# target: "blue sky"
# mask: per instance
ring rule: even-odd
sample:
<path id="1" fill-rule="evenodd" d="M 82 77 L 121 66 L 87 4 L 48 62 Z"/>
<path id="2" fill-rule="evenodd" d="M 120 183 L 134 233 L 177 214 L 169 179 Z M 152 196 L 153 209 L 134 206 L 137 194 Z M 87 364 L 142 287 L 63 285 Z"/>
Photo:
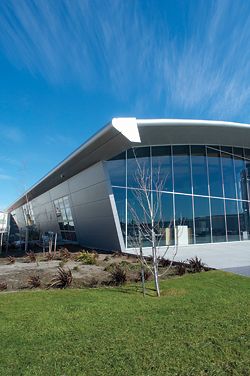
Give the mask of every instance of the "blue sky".
<path id="1" fill-rule="evenodd" d="M 0 0 L 0 210 L 7 206 L 28 187 L 34 183 L 113 117 L 119 116 L 218 119 L 250 123 L 250 2 L 242 0 L 163 0 L 120 0 Z"/>

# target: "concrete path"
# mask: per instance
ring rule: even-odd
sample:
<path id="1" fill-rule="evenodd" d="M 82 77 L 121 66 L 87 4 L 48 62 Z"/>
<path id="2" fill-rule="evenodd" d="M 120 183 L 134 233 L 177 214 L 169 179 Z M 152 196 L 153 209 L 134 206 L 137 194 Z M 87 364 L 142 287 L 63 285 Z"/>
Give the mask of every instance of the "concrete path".
<path id="1" fill-rule="evenodd" d="M 179 246 L 177 252 L 174 259 L 177 261 L 184 261 L 188 259 L 196 256 L 200 258 L 206 264 L 211 267 L 218 269 L 222 269 L 236 272 L 243 273 L 249 275 L 250 263 L 250 241 L 244 241 L 238 242 L 225 243 L 201 244 L 183 246 Z M 169 247 L 165 257 L 171 259 L 175 253 L 174 247 Z M 152 251 L 150 248 L 144 248 L 143 253 L 150 255 Z M 161 247 L 159 251 L 160 254 L 164 254 L 166 247 Z M 140 251 L 131 249 L 130 252 L 138 253 Z"/>
<path id="2" fill-rule="evenodd" d="M 250 277 L 250 265 L 248 266 L 243 267 L 227 268 L 224 269 L 222 270 L 230 272 L 235 273 L 241 275 Z"/>

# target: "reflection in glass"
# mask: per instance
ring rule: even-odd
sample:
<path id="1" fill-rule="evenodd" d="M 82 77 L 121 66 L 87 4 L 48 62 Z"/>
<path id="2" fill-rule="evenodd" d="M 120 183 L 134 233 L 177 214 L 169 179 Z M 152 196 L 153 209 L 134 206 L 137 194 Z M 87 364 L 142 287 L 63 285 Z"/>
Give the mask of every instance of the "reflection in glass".
<path id="1" fill-rule="evenodd" d="M 211 241 L 211 230 L 210 219 L 209 204 L 209 200 L 208 198 L 200 197 L 194 197 L 194 202 L 195 224 L 195 233 L 196 243 L 210 243 Z"/>
<path id="2" fill-rule="evenodd" d="M 223 199 L 219 199 L 211 198 L 211 212 L 212 226 L 212 230 L 213 242 L 225 242 L 226 240 L 225 216 L 224 213 L 224 201 Z"/>
<path id="3" fill-rule="evenodd" d="M 139 226 L 141 230 L 141 238 L 142 246 L 147 247 L 152 245 L 150 232 L 151 226 L 151 218 L 150 216 L 149 205 L 151 205 L 151 200 L 148 205 L 145 193 L 140 194 L 137 189 L 128 189 L 127 192 L 127 241 L 128 247 L 138 247 L 139 237 Z M 151 199 L 151 195 L 148 191 L 148 197 L 150 201 Z"/>
<path id="4" fill-rule="evenodd" d="M 172 167 L 171 146 L 157 146 L 152 148 L 152 183 L 153 189 L 159 190 L 160 189 L 166 191 L 173 191 L 172 176 Z"/>
<path id="5" fill-rule="evenodd" d="M 235 171 L 237 187 L 237 191 L 238 199 L 243 200 L 247 200 L 248 198 L 247 191 L 246 178 L 246 166 L 245 162 L 243 158 L 243 149 L 239 148 L 233 148 L 234 155 Z"/>
<path id="6" fill-rule="evenodd" d="M 175 211 L 176 241 L 178 238 L 178 245 L 185 245 L 190 244 L 194 242 L 193 235 L 194 234 L 193 227 L 193 220 L 192 201 L 192 197 L 187 195 L 175 195 Z"/>
<path id="7" fill-rule="evenodd" d="M 58 223 L 61 233 L 62 239 L 70 241 L 76 241 L 76 237 L 74 224 L 68 196 L 65 196 L 59 199 L 55 200 L 54 201 L 54 205 L 57 219 Z"/>
<path id="8" fill-rule="evenodd" d="M 246 167 L 246 178 L 248 194 L 248 200 L 250 200 L 250 149 L 244 149 L 245 156 L 246 160 L 245 159 Z"/>
<path id="9" fill-rule="evenodd" d="M 122 235 L 123 233 L 124 242 L 126 242 L 126 189 L 120 188 L 113 188 L 113 192 L 117 210 L 120 223 L 121 227 Z"/>
<path id="10" fill-rule="evenodd" d="M 191 147 L 191 156 L 192 166 L 193 186 L 193 190 L 194 194 L 204 195 L 208 195 L 208 181 L 206 154 L 205 146 L 201 146 L 195 145 Z"/>
<path id="11" fill-rule="evenodd" d="M 174 226 L 173 203 L 173 195 L 166 193 L 159 194 L 153 191 L 153 198 L 154 218 L 156 225 L 155 227 L 157 236 L 158 244 L 163 246 L 168 245 L 174 245 Z"/>
<path id="12" fill-rule="evenodd" d="M 225 201 L 226 205 L 226 217 L 227 229 L 227 233 L 228 241 L 235 241 L 240 240 L 239 235 L 238 216 L 237 202 L 233 200 L 227 200 Z"/>
<path id="13" fill-rule="evenodd" d="M 156 218 L 159 222 L 157 237 L 163 247 L 174 242 L 177 232 L 173 225 L 173 194 L 168 192 L 173 192 L 173 184 L 175 192 L 180 193 L 175 195 L 175 207 L 176 225 L 182 233 L 178 238 L 179 244 L 189 244 L 194 242 L 194 233 L 196 243 L 203 243 L 240 240 L 250 239 L 249 232 L 249 212 L 248 201 L 250 190 L 250 150 L 236 147 L 222 146 L 181 145 L 175 146 L 167 145 L 163 146 L 150 146 L 131 149 L 107 162 L 124 239 L 126 230 L 128 234 L 128 246 L 134 246 L 132 238 L 138 235 L 138 229 L 135 222 L 130 213 L 131 208 L 137 213 L 141 227 L 146 226 L 150 227 L 150 218 L 146 216 L 136 199 L 135 194 L 140 186 L 138 168 L 143 172 L 150 202 L 157 203 L 155 190 L 161 188 L 162 218 Z M 69 222 L 72 218 L 67 196 L 55 201 L 57 217 L 63 230 L 70 228 Z M 144 235 L 143 240 L 144 246 L 151 246 L 150 239 Z M 215 197 L 222 197 L 225 192 L 225 202 Z M 115 190 L 114 186 L 121 186 L 125 189 Z M 211 224 L 210 217 L 209 191 L 210 192 L 211 214 Z M 128 215 L 127 231 L 125 214 L 127 211 Z M 128 190 L 128 203 L 126 199 L 126 190 Z M 193 185 L 193 198 L 192 196 L 191 181 Z M 138 189 L 133 190 L 129 187 Z M 193 212 L 195 216 L 193 221 Z"/>
<path id="14" fill-rule="evenodd" d="M 241 240 L 247 240 L 250 238 L 249 235 L 250 228 L 249 225 L 249 203 L 244 201 L 238 201 L 238 205 L 240 221 L 240 230 Z"/>
<path id="15" fill-rule="evenodd" d="M 125 187 L 126 185 L 126 156 L 125 151 L 107 162 L 107 166 L 108 170 L 110 176 L 111 184 L 115 186 L 120 186 Z"/>
<path id="16" fill-rule="evenodd" d="M 234 162 L 232 154 L 232 148 L 230 147 L 222 147 L 222 151 L 221 156 L 223 173 L 225 197 L 230 198 L 236 198 L 236 187 L 234 173 Z"/>
<path id="17" fill-rule="evenodd" d="M 186 193 L 191 193 L 191 176 L 190 161 L 189 146 L 173 146 L 173 154 L 174 176 L 174 188 L 175 192 Z"/>
<path id="18" fill-rule="evenodd" d="M 143 183 L 147 185 L 147 189 L 151 189 L 151 177 L 150 154 L 150 147 L 142 147 L 140 148 L 135 148 L 128 150 L 127 155 L 127 183 L 128 187 L 141 187 L 141 177 L 144 176 Z"/>
<path id="19" fill-rule="evenodd" d="M 211 148 L 208 147 L 207 150 L 208 161 L 209 173 L 210 190 L 210 194 L 211 196 L 222 197 L 223 195 L 222 182 L 221 167 L 220 152 Z"/>

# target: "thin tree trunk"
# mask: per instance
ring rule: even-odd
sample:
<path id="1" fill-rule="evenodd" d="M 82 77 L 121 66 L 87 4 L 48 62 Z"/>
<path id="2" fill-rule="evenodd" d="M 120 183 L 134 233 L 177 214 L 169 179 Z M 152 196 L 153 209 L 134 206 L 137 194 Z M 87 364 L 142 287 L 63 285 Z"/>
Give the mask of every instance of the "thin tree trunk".
<path id="1" fill-rule="evenodd" d="M 152 219 L 152 241 L 153 265 L 153 269 L 155 286 L 158 298 L 159 297 L 160 297 L 159 281 L 158 272 L 157 252 L 156 249 L 156 241 L 154 227 L 154 222 Z"/>
<path id="2" fill-rule="evenodd" d="M 1 234 L 0 247 L 0 253 L 2 253 L 3 241 L 3 231 Z"/>
<path id="3" fill-rule="evenodd" d="M 56 256 L 56 252 L 57 242 L 57 233 L 55 234 L 54 243 L 54 256 Z"/>
<path id="4" fill-rule="evenodd" d="M 26 226 L 25 237 L 25 252 L 29 251 L 28 250 L 28 243 L 29 233 L 28 226 Z"/>
<path id="5" fill-rule="evenodd" d="M 142 246 L 141 233 L 139 230 L 139 236 L 140 252 L 141 268 L 141 277 L 142 285 L 143 295 L 145 298 L 146 293 L 145 284 L 145 279 L 144 268 L 143 257 Z"/>

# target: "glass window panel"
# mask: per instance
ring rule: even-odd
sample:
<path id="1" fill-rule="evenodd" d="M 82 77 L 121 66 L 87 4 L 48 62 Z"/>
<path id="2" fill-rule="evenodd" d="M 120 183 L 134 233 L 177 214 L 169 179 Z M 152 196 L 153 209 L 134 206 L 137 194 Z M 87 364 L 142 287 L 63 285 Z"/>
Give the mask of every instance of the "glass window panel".
<path id="1" fill-rule="evenodd" d="M 246 200 L 248 199 L 247 190 L 247 179 L 246 168 L 246 164 L 243 158 L 242 157 L 243 153 L 243 149 L 239 148 L 233 148 L 234 157 L 235 169 L 236 182 L 238 199 L 242 200 Z"/>
<path id="2" fill-rule="evenodd" d="M 69 223 L 68 222 L 64 222 L 64 229 L 65 231 L 69 231 L 70 230 Z"/>
<path id="3" fill-rule="evenodd" d="M 173 200 L 173 195 L 166 193 L 159 194 L 154 191 L 153 196 L 154 217 L 156 225 L 155 224 L 156 236 L 158 241 L 157 243 L 162 246 L 169 245 L 174 245 L 174 229 Z"/>
<path id="4" fill-rule="evenodd" d="M 171 146 L 157 146 L 152 148 L 152 181 L 153 189 L 169 191 L 173 191 L 172 176 L 172 165 Z"/>
<path id="5" fill-rule="evenodd" d="M 223 174 L 224 186 L 225 197 L 230 198 L 236 198 L 236 185 L 234 173 L 234 164 L 232 152 L 232 148 L 228 147 L 222 147 L 221 159 L 222 163 Z"/>
<path id="6" fill-rule="evenodd" d="M 139 187 L 143 184 L 147 186 L 147 190 L 151 188 L 151 177 L 150 154 L 150 147 L 142 147 L 140 148 L 135 148 L 128 150 L 127 155 L 127 183 L 128 187 Z M 142 180 L 142 175 L 144 177 Z"/>
<path id="7" fill-rule="evenodd" d="M 250 149 L 246 149 L 244 150 L 246 161 L 245 160 L 246 168 L 246 179 L 248 191 L 248 200 L 250 200 Z"/>
<path id="8" fill-rule="evenodd" d="M 211 241 L 211 228 L 210 219 L 209 204 L 209 200 L 208 198 L 200 197 L 196 197 L 195 195 L 194 199 L 194 203 L 195 223 L 195 231 L 196 243 L 210 243 Z"/>
<path id="9" fill-rule="evenodd" d="M 250 239 L 249 233 L 250 229 L 249 216 L 249 203 L 245 201 L 238 201 L 238 205 L 240 221 L 240 228 L 241 240 L 246 240 Z"/>
<path id="10" fill-rule="evenodd" d="M 239 230 L 238 215 L 237 202 L 232 200 L 227 200 L 225 201 L 226 205 L 226 215 L 227 231 L 228 241 L 236 241 L 240 240 L 239 234 Z"/>
<path id="11" fill-rule="evenodd" d="M 65 207 L 66 208 L 70 207 L 69 200 L 67 196 L 63 198 L 64 203 Z"/>
<path id="12" fill-rule="evenodd" d="M 138 246 L 138 240 L 139 228 L 141 228 L 142 238 L 142 246 L 147 247 L 152 246 L 150 228 L 151 230 L 151 219 L 150 214 L 149 205 L 151 205 L 151 192 L 147 192 L 150 204 L 147 204 L 146 194 L 143 192 L 138 190 L 128 189 L 127 194 L 127 199 L 128 203 L 127 210 L 127 241 L 128 247 Z"/>
<path id="13" fill-rule="evenodd" d="M 191 146 L 191 154 L 192 166 L 193 182 L 193 186 L 194 194 L 204 195 L 208 195 L 208 183 L 207 166 L 206 153 L 205 146 L 200 146 L 196 145 L 198 146 Z"/>
<path id="14" fill-rule="evenodd" d="M 108 170 L 110 176 L 111 184 L 117 186 L 121 186 L 125 187 L 126 185 L 126 153 L 124 152 L 113 158 L 107 162 L 107 166 Z"/>
<path id="15" fill-rule="evenodd" d="M 192 201 L 192 197 L 184 195 L 175 195 L 175 232 L 176 241 L 180 245 L 192 244 L 194 242 L 193 235 L 194 234 L 193 227 L 193 220 Z"/>
<path id="16" fill-rule="evenodd" d="M 190 163 L 189 146 L 173 146 L 173 154 L 174 176 L 174 188 L 175 192 L 187 193 L 191 193 L 191 174 Z"/>
<path id="17" fill-rule="evenodd" d="M 61 229 L 63 232 L 64 228 L 63 222 L 59 222 L 60 231 Z"/>
<path id="18" fill-rule="evenodd" d="M 223 199 L 219 199 L 211 198 L 211 210 L 212 228 L 213 242 L 225 242 L 226 240 L 225 216 L 224 213 L 224 201 Z"/>
<path id="19" fill-rule="evenodd" d="M 208 147 L 207 150 L 209 174 L 210 192 L 211 196 L 223 197 L 222 180 L 221 167 L 220 152 L 217 150 L 212 149 Z"/>
<path id="20" fill-rule="evenodd" d="M 113 188 L 113 192 L 117 210 L 122 232 L 124 239 L 124 241 L 126 241 L 125 237 L 126 231 L 126 210 L 125 212 L 126 204 L 126 189 L 118 188 Z"/>
<path id="21" fill-rule="evenodd" d="M 71 209 L 70 208 L 66 208 L 66 210 L 67 220 L 70 221 L 72 220 L 72 216 Z"/>
<path id="22" fill-rule="evenodd" d="M 63 220 L 63 221 L 67 221 L 67 218 L 66 213 L 64 208 L 62 211 L 61 209 L 61 213 Z"/>

